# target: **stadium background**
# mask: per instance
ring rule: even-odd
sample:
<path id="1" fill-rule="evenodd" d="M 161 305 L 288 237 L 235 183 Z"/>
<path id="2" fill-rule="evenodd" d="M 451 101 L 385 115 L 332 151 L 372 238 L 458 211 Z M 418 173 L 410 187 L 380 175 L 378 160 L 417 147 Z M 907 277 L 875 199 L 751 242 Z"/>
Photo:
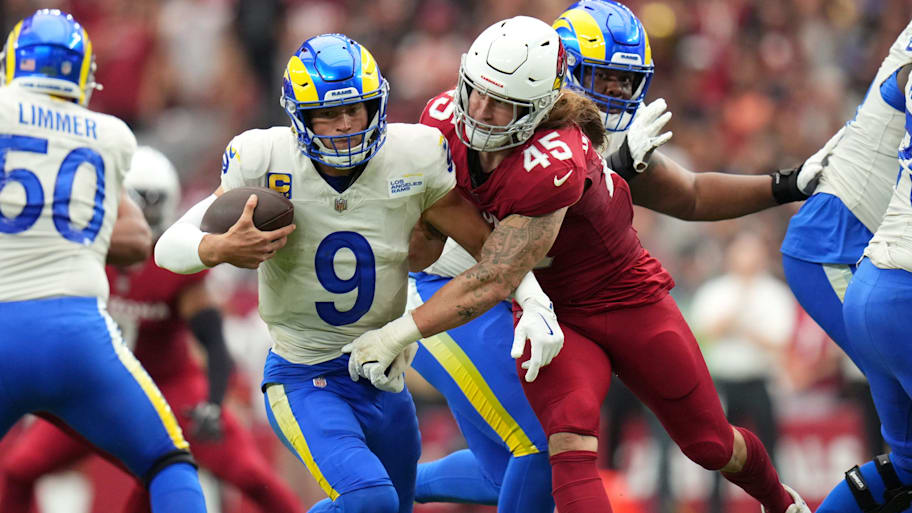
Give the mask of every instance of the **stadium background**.
<path id="1" fill-rule="evenodd" d="M 245 129 L 288 123 L 278 104 L 278 83 L 287 58 L 306 37 L 325 32 L 344 32 L 372 50 L 391 86 L 390 121 L 415 122 L 426 100 L 455 84 L 460 55 L 484 26 L 520 13 L 551 21 L 567 6 L 566 0 L 377 0 L 373 1 L 187 0 L 76 0 L 60 2 L 5 0 L 0 5 L 0 27 L 6 35 L 14 23 L 40 7 L 59 7 L 72 13 L 87 27 L 97 55 L 98 81 L 106 87 L 93 96 L 91 108 L 122 117 L 132 126 L 141 143 L 153 145 L 169 155 L 181 174 L 186 206 L 216 187 L 221 154 L 229 138 Z M 665 97 L 674 116 L 670 123 L 675 138 L 661 150 L 693 170 L 762 173 L 799 163 L 821 146 L 855 110 L 886 51 L 912 14 L 909 0 L 636 0 L 627 3 L 647 26 L 657 70 L 647 100 Z M 844 370 L 838 351 L 794 304 L 789 306 L 798 320 L 791 341 L 778 351 L 771 387 L 782 433 L 776 453 L 782 478 L 816 504 L 845 471 L 869 453 L 862 421 L 870 417 L 850 399 L 854 381 Z M 725 271 L 725 250 L 736 234 L 755 233 L 766 242 L 762 257 L 772 275 L 782 276 L 778 245 L 796 205 L 788 205 L 732 222 L 684 223 L 638 208 L 635 222 L 645 246 L 664 263 L 678 282 L 674 294 L 686 314 L 699 285 Z M 256 428 L 277 469 L 309 505 L 321 497 L 318 489 L 300 466 L 279 446 L 263 420 L 262 401 L 256 389 L 268 340 L 255 312 L 255 275 L 223 266 L 214 273 L 210 285 L 225 299 L 226 332 L 238 369 L 229 403 Z M 657 511 L 656 490 L 658 447 L 640 416 L 625 424 L 614 459 L 604 450 L 603 464 L 618 469 L 611 481 L 619 511 Z M 92 462 L 64 475 L 45 480 L 39 491 L 46 512 L 117 512 L 118 480 L 104 463 Z M 421 418 L 425 460 L 465 446 L 438 395 L 411 379 Z M 671 490 L 680 511 L 701 511 L 712 477 L 671 450 Z M 211 510 L 232 513 L 252 511 L 233 491 L 210 486 L 218 505 Z M 491 512 L 495 509 L 454 505 L 416 507 L 418 513 Z M 731 491 L 729 511 L 754 511 L 741 492 Z M 2 442 L 13 443 L 15 431 Z"/>

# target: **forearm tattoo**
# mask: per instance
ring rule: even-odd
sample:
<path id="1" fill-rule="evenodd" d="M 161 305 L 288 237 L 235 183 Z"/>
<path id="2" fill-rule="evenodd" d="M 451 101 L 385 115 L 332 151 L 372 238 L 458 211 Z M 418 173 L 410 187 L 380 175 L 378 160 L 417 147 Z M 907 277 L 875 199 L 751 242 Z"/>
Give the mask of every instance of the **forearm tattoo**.
<path id="1" fill-rule="evenodd" d="M 553 243 L 563 219 L 564 209 L 557 211 L 541 217 L 533 217 L 514 215 L 508 217 L 496 226 L 482 248 L 481 260 L 459 277 L 472 292 L 471 299 L 464 304 L 455 305 L 460 318 L 470 319 L 485 311 L 504 298 L 492 298 L 490 287 L 505 288 L 511 291 L 516 287 L 526 273 L 545 256 Z"/>

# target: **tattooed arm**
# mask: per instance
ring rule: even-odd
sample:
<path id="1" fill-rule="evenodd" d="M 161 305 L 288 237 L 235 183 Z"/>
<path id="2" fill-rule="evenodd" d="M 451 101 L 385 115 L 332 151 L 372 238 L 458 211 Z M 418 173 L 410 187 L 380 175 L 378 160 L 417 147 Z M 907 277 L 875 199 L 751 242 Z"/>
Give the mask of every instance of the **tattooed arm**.
<path id="1" fill-rule="evenodd" d="M 477 317 L 511 294 L 523 278 L 549 251 L 558 233 L 567 209 L 563 208 L 544 216 L 534 217 L 511 215 L 498 224 L 484 243 L 480 253 L 474 255 L 479 262 L 452 280 L 412 313 L 415 323 L 422 334 L 428 336 L 459 326 Z"/>
<path id="2" fill-rule="evenodd" d="M 549 363 L 563 345 L 563 336 L 550 303 L 530 273 L 531 268 L 546 255 L 557 236 L 567 207 L 540 217 L 512 215 L 503 220 L 485 240 L 480 250 L 469 240 L 459 240 L 463 237 L 457 221 L 454 232 L 449 232 L 449 225 L 459 218 L 442 216 L 433 223 L 473 253 L 478 263 L 450 281 L 422 305 L 378 329 L 366 332 L 342 348 L 342 353 L 350 353 L 348 368 L 350 376 L 356 382 L 360 376 L 367 377 L 378 388 L 394 390 L 389 384 L 391 379 L 387 371 L 414 341 L 460 326 L 477 317 L 508 296 L 522 283 L 516 297 L 525 312 L 535 311 L 530 315 L 523 315 L 515 330 L 511 356 L 522 356 L 527 338 L 531 341 L 531 358 L 522 363 L 527 381 L 534 380 L 540 367 Z"/>

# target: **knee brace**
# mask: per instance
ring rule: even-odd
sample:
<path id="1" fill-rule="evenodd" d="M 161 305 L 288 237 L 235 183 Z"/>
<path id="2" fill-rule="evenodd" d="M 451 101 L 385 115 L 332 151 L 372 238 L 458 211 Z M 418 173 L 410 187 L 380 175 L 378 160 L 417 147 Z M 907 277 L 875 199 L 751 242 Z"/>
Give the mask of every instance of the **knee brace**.
<path id="1" fill-rule="evenodd" d="M 692 461 L 708 470 L 716 471 L 726 466 L 732 458 L 732 449 L 721 443 L 714 441 L 699 441 L 680 448 L 685 455 Z"/>
<path id="2" fill-rule="evenodd" d="M 852 494 L 860 508 L 866 513 L 900 513 L 912 506 L 912 486 L 902 484 L 887 454 L 881 454 L 874 458 L 875 467 L 885 486 L 884 499 L 884 504 L 877 503 L 869 487 L 857 465 L 845 473 L 845 480 Z"/>
<path id="3" fill-rule="evenodd" d="M 141 478 L 144 486 L 147 490 L 152 481 L 162 470 L 170 465 L 177 463 L 187 463 L 198 469 L 198 466 L 190 453 L 184 450 L 176 450 L 166 454 L 155 461 L 152 465 Z"/>

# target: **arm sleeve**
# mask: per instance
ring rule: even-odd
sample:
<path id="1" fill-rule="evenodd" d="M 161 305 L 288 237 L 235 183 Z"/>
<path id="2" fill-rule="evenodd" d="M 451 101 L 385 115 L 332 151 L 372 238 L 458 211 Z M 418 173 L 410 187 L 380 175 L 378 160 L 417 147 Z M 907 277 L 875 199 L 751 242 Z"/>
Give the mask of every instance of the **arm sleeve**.
<path id="1" fill-rule="evenodd" d="M 199 245 L 206 233 L 200 230 L 201 221 L 206 211 L 216 198 L 214 194 L 204 199 L 192 207 L 173 225 L 164 232 L 155 246 L 154 253 L 155 262 L 158 266 L 179 274 L 192 274 L 207 268 L 200 258 L 199 253 Z"/>
<path id="2" fill-rule="evenodd" d="M 207 354 L 207 367 L 209 387 L 209 403 L 221 405 L 227 389 L 228 381 L 233 364 L 224 339 L 221 313 L 215 308 L 204 308 L 188 320 L 188 325 L 194 335 L 204 348 Z"/>

